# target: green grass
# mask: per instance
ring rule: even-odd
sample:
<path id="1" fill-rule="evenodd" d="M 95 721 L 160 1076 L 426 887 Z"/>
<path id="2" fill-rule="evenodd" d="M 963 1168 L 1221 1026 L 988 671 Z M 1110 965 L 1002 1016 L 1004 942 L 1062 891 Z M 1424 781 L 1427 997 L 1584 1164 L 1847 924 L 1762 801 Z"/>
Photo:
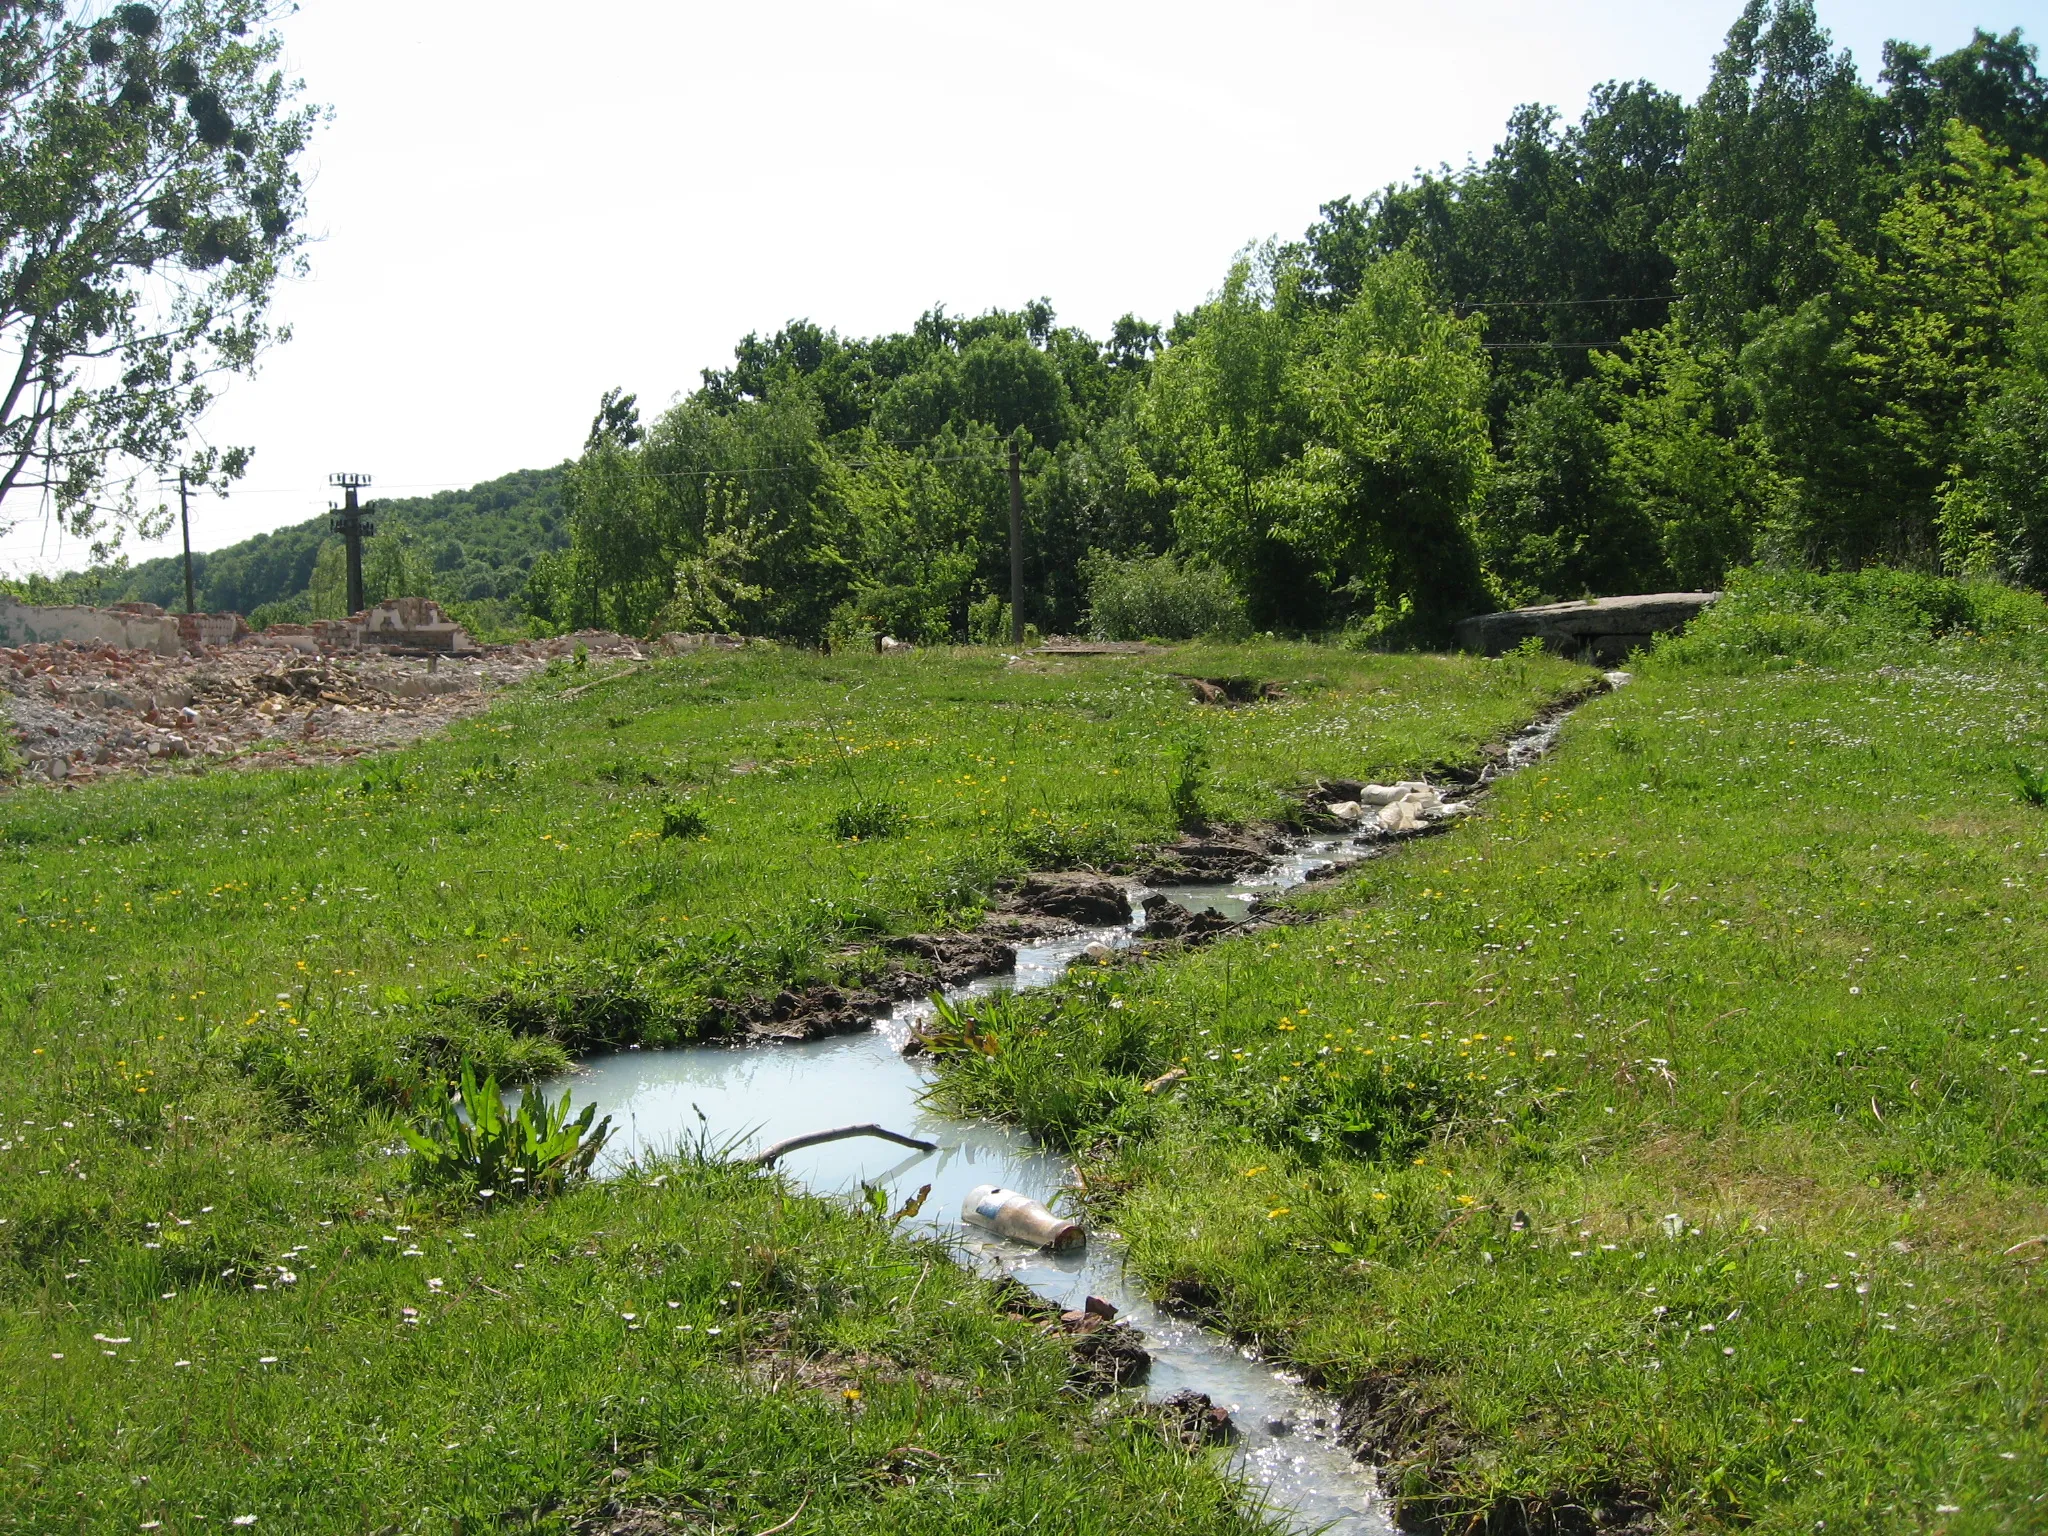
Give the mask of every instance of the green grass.
<path id="1" fill-rule="evenodd" d="M 1221 1323 L 1301 1363 L 1371 1418 L 1411 1520 L 1462 1531 L 1642 1517 L 1661 1530 L 2014 1531 L 2048 1527 L 2048 1310 L 2038 1286 L 2048 1233 L 2047 824 L 2010 767 L 2048 742 L 2048 618 L 2037 598 L 1939 583 L 1849 578 L 1755 583 L 1569 722 L 1553 759 L 1496 789 L 1482 817 L 1379 862 L 1304 904 L 1327 921 L 1222 944 L 1170 964 L 1103 971 L 988 1013 L 998 1050 L 955 1061 L 945 1091 L 959 1107 L 1014 1116 L 1089 1155 L 1088 1179 L 1151 1284 L 1200 1287 Z M 1157 1097 L 1139 1086 L 1175 1063 L 1192 1076 Z"/>
<path id="2" fill-rule="evenodd" d="M 561 1530 L 612 1505 L 673 1511 L 722 1530 L 760 1530 L 807 1506 L 806 1531 L 974 1531 L 1017 1528 L 1034 1519 L 1083 1533 L 1123 1529 L 1125 1501 L 1143 1501 L 1154 1529 L 1249 1536 L 1257 1528 L 1216 1468 L 1168 1448 L 1155 1426 L 1131 1411 L 1097 1419 L 1065 1392 L 1065 1350 L 1027 1325 L 992 1317 L 984 1296 L 940 1251 L 891 1240 L 882 1224 L 813 1201 L 784 1198 L 769 1177 L 680 1165 L 663 1185 L 639 1182 L 457 1222 L 395 1202 L 357 1210 L 282 1188 L 242 1192 L 229 1207 L 166 1200 L 162 1258 L 123 1231 L 80 1283 L 16 1298 L 0 1346 L 10 1388 L 7 1471 L 0 1475 L 0 1530 L 221 1530 L 251 1514 L 258 1529 L 301 1532 Z M 203 1148 L 163 1147 L 202 1184 Z M 230 1285 L 211 1266 L 223 1257 L 244 1265 Z"/>
<path id="3" fill-rule="evenodd" d="M 850 1212 L 788 1195 L 771 1177 L 695 1168 L 499 1212 L 429 1204 L 407 1193 L 399 1125 L 464 1055 L 512 1080 L 553 1070 L 584 1043 L 688 1039 L 715 1022 L 717 998 L 863 968 L 847 951 L 877 935 L 969 921 L 1004 873 L 1118 856 L 1175 830 L 1169 792 L 1192 739 L 1205 749 L 1204 805 L 1231 819 L 1284 813 L 1283 790 L 1324 774 L 1383 774 L 1464 761 L 1586 674 L 1557 662 L 1380 657 L 1260 644 L 1009 669 L 985 653 L 825 659 L 768 650 L 690 657 L 600 679 L 567 667 L 433 743 L 352 766 L 12 791 L 0 810 L 0 1356 L 15 1411 L 0 1416 L 0 1530 L 212 1530 L 252 1513 L 261 1531 L 564 1530 L 609 1502 L 668 1503 L 732 1530 L 763 1530 L 807 1503 L 801 1530 L 1252 1530 L 1229 1483 L 1120 1412 L 1101 1418 L 1062 1390 L 1063 1351 L 999 1318 L 953 1269 Z M 1174 672 L 1282 681 L 1289 698 L 1236 711 L 1195 707 Z M 882 838 L 837 835 L 844 812 L 882 802 L 903 808 Z"/>

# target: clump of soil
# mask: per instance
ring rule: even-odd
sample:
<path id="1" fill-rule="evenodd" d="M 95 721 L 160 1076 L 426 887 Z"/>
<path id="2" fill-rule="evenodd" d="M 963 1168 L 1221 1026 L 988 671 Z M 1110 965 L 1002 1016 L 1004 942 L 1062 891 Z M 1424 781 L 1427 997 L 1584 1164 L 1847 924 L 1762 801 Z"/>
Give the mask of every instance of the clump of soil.
<path id="1" fill-rule="evenodd" d="M 1075 1389 L 1093 1395 L 1104 1394 L 1140 1382 L 1148 1372 L 1152 1358 L 1142 1344 L 1142 1333 L 1128 1324 L 1105 1321 L 1094 1314 L 1082 1313 L 1075 1322 L 1062 1322 L 1070 1334 L 1075 1366 L 1070 1378 Z"/>
<path id="2" fill-rule="evenodd" d="M 1213 829 L 1200 834 L 1185 834 L 1179 841 L 1154 848 L 1139 877 L 1147 884 L 1187 882 L 1224 882 L 1242 879 L 1264 868 L 1273 857 L 1287 850 L 1284 838 L 1252 828 L 1229 833 Z"/>
<path id="3" fill-rule="evenodd" d="M 1209 1446 L 1227 1445 L 1237 1437 L 1229 1410 L 1213 1403 L 1209 1395 L 1188 1388 L 1171 1395 L 1157 1405 L 1155 1411 L 1161 1423 L 1186 1449 L 1194 1450 Z"/>
<path id="4" fill-rule="evenodd" d="M 1069 1338 L 1075 1362 L 1069 1381 L 1076 1391 L 1101 1396 L 1144 1379 L 1152 1359 L 1143 1347 L 1141 1333 L 1129 1325 L 1114 1321 L 1115 1308 L 1091 1296 L 1085 1308 L 1067 1311 L 1037 1295 L 1013 1277 L 1005 1276 L 990 1282 L 990 1292 L 997 1309 L 1008 1317 L 1037 1324 L 1042 1331 L 1063 1333 Z"/>
<path id="5" fill-rule="evenodd" d="M 1178 1278 L 1167 1282 L 1158 1300 L 1161 1309 L 1173 1314 L 1193 1318 L 1212 1317 L 1220 1308 L 1221 1298 L 1213 1288 L 1200 1280 Z"/>
<path id="6" fill-rule="evenodd" d="M 928 990 L 927 982 L 954 987 L 985 975 L 1004 974 L 1016 969 L 1016 951 L 1013 945 L 987 933 L 915 934 L 887 940 L 883 948 L 923 963 L 918 971 L 899 974 L 920 980 L 920 990 Z"/>
<path id="7" fill-rule="evenodd" d="M 1183 677 L 1196 701 L 1206 705 L 1229 706 L 1281 700 L 1287 696 L 1284 686 L 1277 682 L 1243 677 Z"/>
<path id="8" fill-rule="evenodd" d="M 1239 923 L 1214 911 L 1195 911 L 1156 893 L 1146 898 L 1143 909 L 1147 921 L 1139 936 L 1146 940 L 1176 940 L 1191 946 L 1209 942 L 1238 928 Z"/>
<path id="9" fill-rule="evenodd" d="M 1003 903 L 1002 912 L 1032 917 L 1055 918 L 1085 926 L 1110 926 L 1130 921 L 1129 899 L 1124 887 L 1114 880 L 1088 873 L 1029 874 Z"/>
<path id="10" fill-rule="evenodd" d="M 814 985 L 799 991 L 788 988 L 770 998 L 726 1002 L 722 1007 L 732 1031 L 758 1041 L 800 1042 L 871 1029 L 877 1012 L 886 1006 L 886 1000 L 873 993 L 848 993 L 827 985 Z"/>

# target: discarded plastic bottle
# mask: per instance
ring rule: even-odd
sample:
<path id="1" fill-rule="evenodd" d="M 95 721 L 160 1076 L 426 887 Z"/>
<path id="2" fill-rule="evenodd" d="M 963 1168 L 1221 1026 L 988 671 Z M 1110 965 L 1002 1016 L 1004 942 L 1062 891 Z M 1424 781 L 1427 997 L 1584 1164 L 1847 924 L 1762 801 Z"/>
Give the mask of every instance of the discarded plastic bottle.
<path id="1" fill-rule="evenodd" d="M 984 1184 L 970 1192 L 962 1209 L 962 1221 L 1004 1237 L 1057 1252 L 1082 1248 L 1087 1240 L 1085 1230 L 1079 1223 L 1054 1216 L 1044 1205 L 1022 1193 Z"/>

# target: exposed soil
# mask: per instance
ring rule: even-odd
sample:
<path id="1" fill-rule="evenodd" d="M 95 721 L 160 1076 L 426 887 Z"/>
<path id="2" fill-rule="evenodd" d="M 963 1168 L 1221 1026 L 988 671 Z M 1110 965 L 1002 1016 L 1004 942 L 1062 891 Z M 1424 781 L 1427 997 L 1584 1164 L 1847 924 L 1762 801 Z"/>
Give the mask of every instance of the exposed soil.
<path id="1" fill-rule="evenodd" d="M 1128 1324 L 1104 1321 L 1092 1314 L 1064 1314 L 1062 1324 L 1069 1332 L 1075 1365 L 1069 1381 L 1076 1390 L 1093 1395 L 1105 1394 L 1141 1382 L 1150 1369 L 1151 1356 L 1142 1343 L 1143 1333 Z"/>
<path id="2" fill-rule="evenodd" d="M 1128 922 L 1131 914 L 1128 893 L 1121 883 L 1092 873 L 1030 873 L 1002 903 L 1001 912 L 1029 917 L 1055 918 L 1083 926 L 1108 926 Z"/>
<path id="3" fill-rule="evenodd" d="M 1174 940 L 1191 946 L 1208 943 L 1245 925 L 1212 911 L 1195 911 L 1156 893 L 1146 898 L 1143 909 L 1147 921 L 1140 933 L 1141 939 L 1149 941 Z"/>
<path id="4" fill-rule="evenodd" d="M 1500 1496 L 1488 1507 L 1477 1510 L 1451 1493 L 1453 1466 L 1476 1448 L 1445 1402 L 1409 1373 L 1384 1368 L 1370 1373 L 1345 1395 L 1340 1406 L 1338 1437 L 1359 1459 L 1377 1465 L 1382 1490 L 1396 1502 L 1396 1520 L 1402 1530 L 1437 1536 L 1469 1532 L 1497 1536 L 1647 1536 L 1654 1528 L 1654 1502 L 1648 1495 L 1615 1489 Z"/>
<path id="5" fill-rule="evenodd" d="M 930 990 L 932 985 L 957 986 L 986 975 L 1004 974 L 1016 968 L 1015 944 L 990 932 L 909 935 L 885 941 L 884 949 L 922 963 L 916 970 L 893 968 L 894 988 L 885 983 L 875 989 L 897 997 L 914 996 Z"/>
<path id="6" fill-rule="evenodd" d="M 193 771 L 209 767 L 253 768 L 335 760 L 404 745 L 488 706 L 497 692 L 581 647 L 592 656 L 633 660 L 643 655 L 640 643 L 612 633 L 587 633 L 430 659 L 383 652 L 312 654 L 261 637 L 180 656 L 59 643 L 0 649 L 0 714 L 9 717 L 30 780 L 81 785 L 117 773 Z"/>
<path id="7" fill-rule="evenodd" d="M 1178 679 L 1188 685 L 1196 701 L 1205 705 L 1233 706 L 1280 700 L 1287 696 L 1284 686 L 1277 682 L 1240 677 L 1207 678 L 1183 676 Z"/>
<path id="8" fill-rule="evenodd" d="M 1152 1358 L 1142 1345 L 1142 1333 L 1129 1325 L 1114 1321 L 1114 1308 L 1091 1297 L 1085 1309 L 1066 1311 L 1033 1292 L 1013 1277 L 1005 1275 L 988 1282 L 991 1296 L 999 1312 L 1014 1319 L 1032 1322 L 1044 1331 L 1064 1333 L 1069 1339 L 1075 1362 L 1069 1385 L 1087 1395 L 1105 1395 L 1143 1380 Z"/>
<path id="9" fill-rule="evenodd" d="M 1155 1410 L 1161 1422 L 1181 1445 L 1190 1451 L 1209 1446 L 1227 1445 L 1237 1437 L 1229 1410 L 1213 1403 L 1209 1395 L 1189 1389 L 1184 1389 L 1169 1396 L 1156 1406 Z"/>
<path id="10" fill-rule="evenodd" d="M 1146 884 L 1221 882 L 1243 879 L 1263 868 L 1273 857 L 1286 851 L 1287 843 L 1277 828 L 1258 826 L 1233 830 L 1213 829 L 1183 835 L 1177 842 L 1149 849 L 1138 875 Z"/>

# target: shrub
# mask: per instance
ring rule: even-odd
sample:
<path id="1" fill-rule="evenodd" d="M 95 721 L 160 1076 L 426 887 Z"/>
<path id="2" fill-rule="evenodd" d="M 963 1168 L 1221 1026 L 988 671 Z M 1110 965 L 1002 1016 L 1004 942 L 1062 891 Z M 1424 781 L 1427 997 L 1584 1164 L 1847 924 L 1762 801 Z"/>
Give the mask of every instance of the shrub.
<path id="1" fill-rule="evenodd" d="M 1943 638 L 1977 636 L 2006 639 L 2048 633 L 2048 607 L 2039 595 L 1986 580 L 1959 580 L 1882 567 L 1827 575 L 1754 568 L 1732 573 L 1724 597 L 1682 633 L 1660 638 L 1654 657 L 1708 670 L 1744 671 L 1778 665 L 1836 663 L 1860 654 L 1913 653 Z"/>
<path id="2" fill-rule="evenodd" d="M 1218 638 L 1239 640 L 1251 632 L 1244 601 L 1226 572 L 1215 566 L 1181 561 L 1170 552 L 1151 558 L 1118 559 L 1104 555 L 1092 556 L 1083 566 L 1090 615 L 1089 628 L 1096 638 L 1114 640 Z"/>
<path id="3" fill-rule="evenodd" d="M 968 606 L 968 636 L 971 643 L 983 645 L 999 645 L 1009 642 L 1009 604 L 998 595 L 992 593 Z"/>
<path id="4" fill-rule="evenodd" d="M 834 655 L 857 651 L 873 651 L 880 632 L 878 619 L 857 600 L 849 599 L 833 609 L 828 619 L 824 636 L 827 650 Z"/>
<path id="5" fill-rule="evenodd" d="M 252 630 L 261 631 L 280 623 L 306 623 L 310 617 L 310 608 L 304 594 L 259 604 L 247 615 L 247 622 Z"/>

